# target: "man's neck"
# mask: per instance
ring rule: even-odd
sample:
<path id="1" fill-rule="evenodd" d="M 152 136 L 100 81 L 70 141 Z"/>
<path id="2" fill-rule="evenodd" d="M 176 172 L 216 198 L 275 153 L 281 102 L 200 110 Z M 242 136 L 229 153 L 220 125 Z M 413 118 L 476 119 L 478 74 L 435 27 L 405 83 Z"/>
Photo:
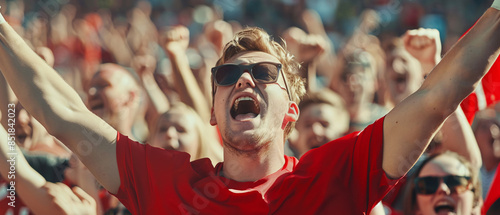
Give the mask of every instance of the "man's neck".
<path id="1" fill-rule="evenodd" d="M 242 182 L 256 181 L 276 172 L 283 167 L 285 162 L 283 149 L 280 150 L 279 148 L 271 149 L 263 153 L 247 154 L 237 153 L 231 150 L 224 146 L 224 164 L 222 172 L 224 177 L 237 181 Z M 280 148 L 283 148 L 282 144 Z"/>

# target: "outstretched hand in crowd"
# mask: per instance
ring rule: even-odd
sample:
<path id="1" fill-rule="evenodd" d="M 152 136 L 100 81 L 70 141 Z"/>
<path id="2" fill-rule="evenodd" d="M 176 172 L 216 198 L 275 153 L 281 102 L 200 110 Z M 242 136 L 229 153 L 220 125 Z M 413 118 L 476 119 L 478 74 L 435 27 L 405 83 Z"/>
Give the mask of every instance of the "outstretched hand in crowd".
<path id="1" fill-rule="evenodd" d="M 441 41 L 439 35 L 439 31 L 435 29 L 427 29 L 422 28 L 414 30 L 410 30 L 405 33 L 402 38 L 406 50 L 422 64 L 422 71 L 424 76 L 431 71 L 434 66 L 441 60 Z"/>

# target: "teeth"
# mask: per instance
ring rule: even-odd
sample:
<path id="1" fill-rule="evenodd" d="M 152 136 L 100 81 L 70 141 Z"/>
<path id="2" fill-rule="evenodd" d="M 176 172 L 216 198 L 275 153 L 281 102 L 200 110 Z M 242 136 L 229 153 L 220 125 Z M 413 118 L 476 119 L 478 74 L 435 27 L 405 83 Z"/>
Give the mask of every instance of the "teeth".
<path id="1" fill-rule="evenodd" d="M 439 201 L 436 205 L 436 207 L 444 206 L 448 206 L 453 207 L 453 206 L 450 202 L 446 201 Z"/>
<path id="2" fill-rule="evenodd" d="M 236 98 L 235 105 L 235 109 L 237 109 L 240 101 L 253 101 L 255 105 L 257 103 L 254 101 L 253 100 L 251 97 L 241 97 L 237 99 Z"/>
<path id="3" fill-rule="evenodd" d="M 436 206 L 450 205 L 450 203 L 446 201 L 441 201 L 437 203 Z"/>

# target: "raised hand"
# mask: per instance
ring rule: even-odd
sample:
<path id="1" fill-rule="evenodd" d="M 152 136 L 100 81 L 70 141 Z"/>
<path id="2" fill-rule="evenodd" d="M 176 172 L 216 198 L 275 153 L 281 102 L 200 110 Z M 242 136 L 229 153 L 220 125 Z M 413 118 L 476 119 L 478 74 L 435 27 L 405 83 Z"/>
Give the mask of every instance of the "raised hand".
<path id="1" fill-rule="evenodd" d="M 52 203 L 53 210 L 51 211 L 60 214 L 96 214 L 96 203 L 94 199 L 79 187 L 75 187 L 70 189 L 67 185 L 60 183 L 52 183 L 48 182 L 41 188 L 46 191 L 53 204 Z"/>
<path id="2" fill-rule="evenodd" d="M 214 46 L 218 54 L 221 55 L 225 44 L 232 38 L 233 34 L 233 30 L 230 24 L 222 20 L 215 20 L 217 21 L 210 22 L 205 25 L 204 31 L 204 35 Z"/>
<path id="3" fill-rule="evenodd" d="M 146 54 L 147 55 L 134 56 L 132 60 L 131 67 L 135 69 L 141 78 L 145 75 L 150 75 L 152 76 L 156 68 L 156 60 L 154 56 Z"/>
<path id="4" fill-rule="evenodd" d="M 170 53 L 181 52 L 185 52 L 188 47 L 189 43 L 189 30 L 184 26 L 175 26 L 163 32 L 162 42 L 164 45 L 165 50 Z"/>
<path id="5" fill-rule="evenodd" d="M 360 29 L 363 33 L 367 34 L 369 33 L 379 26 L 380 22 L 380 18 L 376 11 L 375 11 L 371 9 L 365 9 L 361 15 L 361 21 L 359 25 L 359 31 Z"/>
<path id="6" fill-rule="evenodd" d="M 404 43 L 405 48 L 409 53 L 423 64 L 431 64 L 436 65 L 440 61 L 441 57 L 441 43 L 439 35 L 439 31 L 435 29 L 427 29 L 421 28 L 416 30 L 410 30 L 405 33 L 402 38 Z"/>
<path id="7" fill-rule="evenodd" d="M 291 27 L 283 34 L 283 38 L 284 38 L 287 44 L 289 51 L 296 56 L 299 62 L 308 63 L 315 59 L 323 53 L 324 53 L 328 46 L 327 41 L 323 37 L 319 35 L 307 34 L 302 30 L 295 27 Z"/>

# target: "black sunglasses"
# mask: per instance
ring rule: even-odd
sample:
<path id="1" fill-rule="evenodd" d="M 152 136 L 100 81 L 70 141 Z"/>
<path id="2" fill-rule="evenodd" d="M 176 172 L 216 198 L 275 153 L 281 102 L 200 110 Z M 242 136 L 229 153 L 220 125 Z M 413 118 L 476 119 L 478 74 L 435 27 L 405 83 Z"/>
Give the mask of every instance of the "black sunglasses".
<path id="1" fill-rule="evenodd" d="M 461 193 L 469 189 L 469 186 L 471 182 L 471 177 L 463 176 L 448 175 L 443 177 L 435 177 L 431 176 L 425 177 L 418 177 L 414 179 L 416 193 L 425 195 L 434 194 L 438 189 L 442 180 L 445 183 L 452 193 L 456 192 Z"/>
<path id="2" fill-rule="evenodd" d="M 229 64 L 225 64 L 212 68 L 212 75 L 215 85 L 220 86 L 229 86 L 235 84 L 239 79 L 244 72 L 248 71 L 255 82 L 258 83 L 268 84 L 277 82 L 280 73 L 282 75 L 289 98 L 291 100 L 290 92 L 288 87 L 287 82 L 284 76 L 281 72 L 282 65 L 278 63 L 264 62 L 246 65 Z M 215 88 L 214 91 L 215 94 Z"/>

